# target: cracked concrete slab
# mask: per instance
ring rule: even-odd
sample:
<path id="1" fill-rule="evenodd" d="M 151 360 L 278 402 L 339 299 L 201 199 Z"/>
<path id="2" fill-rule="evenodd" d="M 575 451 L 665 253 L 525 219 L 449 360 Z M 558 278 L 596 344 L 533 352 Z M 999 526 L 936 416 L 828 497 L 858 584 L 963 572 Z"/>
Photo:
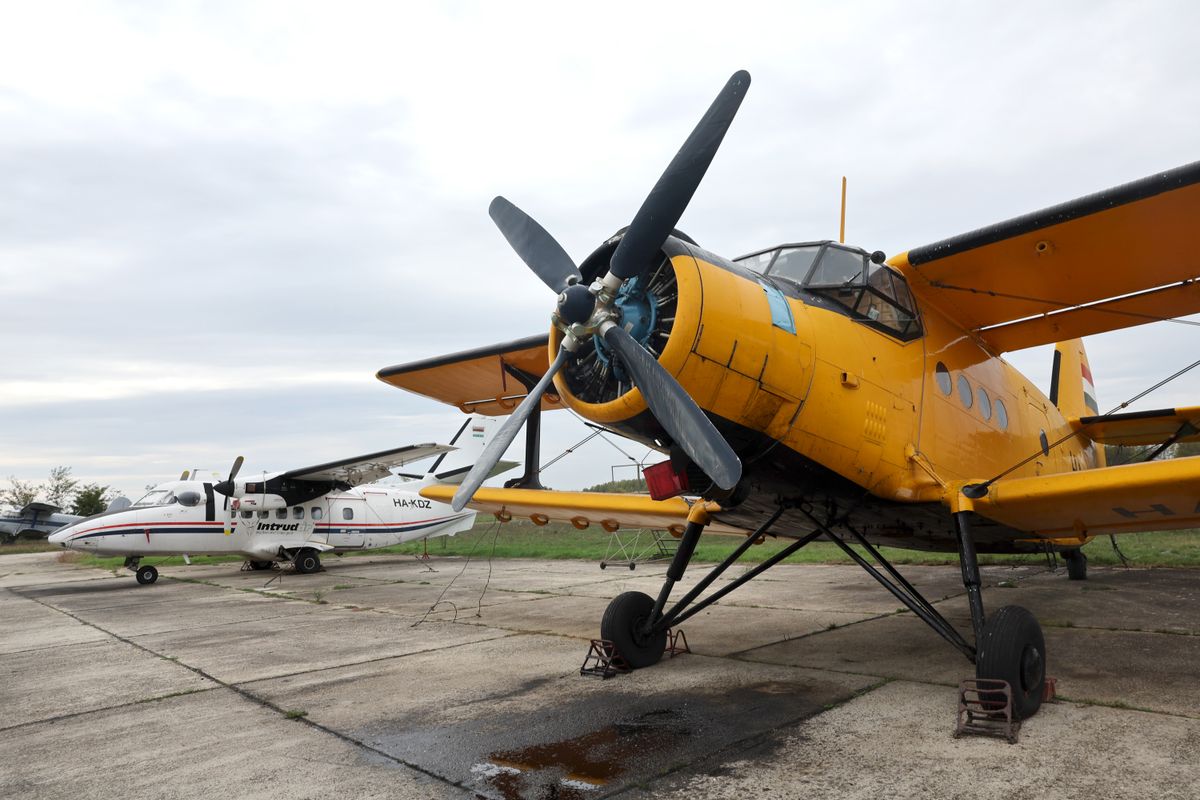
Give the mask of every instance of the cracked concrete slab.
<path id="1" fill-rule="evenodd" d="M 768 737 L 741 752 L 703 764 L 625 795 L 630 798 L 707 798 L 721 800 L 763 797 L 797 800 L 818 797 L 866 800 L 882 797 L 918 797 L 933 800 L 967 798 L 1006 800 L 1015 797 L 1090 800 L 1122 800 L 1131 796 L 1191 800 L 1197 797 L 1197 754 L 1200 750 L 1200 720 L 1061 703 L 1048 705 L 1021 729 L 1018 745 L 977 737 L 951 738 L 956 705 L 953 696 L 927 685 L 897 681 L 858 698 L 804 724 Z"/>

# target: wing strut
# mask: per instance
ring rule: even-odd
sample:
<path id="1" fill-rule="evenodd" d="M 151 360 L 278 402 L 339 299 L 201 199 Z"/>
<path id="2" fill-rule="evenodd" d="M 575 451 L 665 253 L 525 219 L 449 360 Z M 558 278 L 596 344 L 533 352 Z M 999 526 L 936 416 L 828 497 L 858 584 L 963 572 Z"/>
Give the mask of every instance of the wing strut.
<path id="1" fill-rule="evenodd" d="M 540 467 L 540 418 L 542 411 L 540 403 L 533 408 L 526 422 L 525 429 L 525 454 L 523 475 L 504 482 L 504 488 L 545 489 L 539 480 Z M 527 393 L 531 392 L 538 383 L 541 376 L 535 376 L 508 363 L 503 363 L 503 370 L 523 385 Z"/>

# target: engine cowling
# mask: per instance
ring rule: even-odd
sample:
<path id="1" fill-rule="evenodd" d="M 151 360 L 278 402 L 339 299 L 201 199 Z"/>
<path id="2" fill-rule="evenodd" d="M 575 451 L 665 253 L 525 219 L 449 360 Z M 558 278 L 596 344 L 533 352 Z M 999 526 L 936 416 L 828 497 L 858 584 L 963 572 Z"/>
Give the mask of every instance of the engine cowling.
<path id="1" fill-rule="evenodd" d="M 622 309 L 622 325 L 675 377 L 739 452 L 759 433 L 776 441 L 785 437 L 807 393 L 814 369 L 806 316 L 799 303 L 790 303 L 776 292 L 774 314 L 770 294 L 775 291 L 752 272 L 673 236 L 663 245 L 661 262 L 637 279 L 626 282 L 615 305 Z M 596 336 L 554 380 L 561 399 L 583 417 L 654 446 L 670 445 L 642 397 L 604 350 L 603 340 Z M 585 280 L 604 269 L 620 237 L 612 238 L 581 265 Z M 562 333 L 552 330 L 550 352 L 556 352 Z"/>

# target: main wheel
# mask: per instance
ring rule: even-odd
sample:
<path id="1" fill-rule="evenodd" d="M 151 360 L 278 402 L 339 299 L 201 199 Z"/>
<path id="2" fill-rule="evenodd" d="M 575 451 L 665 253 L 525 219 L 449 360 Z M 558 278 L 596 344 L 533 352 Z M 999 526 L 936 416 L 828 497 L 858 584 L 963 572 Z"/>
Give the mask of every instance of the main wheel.
<path id="1" fill-rule="evenodd" d="M 1063 551 L 1064 560 L 1066 561 L 1069 580 L 1087 580 L 1087 556 L 1080 549 L 1076 548 Z"/>
<path id="2" fill-rule="evenodd" d="M 988 619 L 983 628 L 977 650 L 976 669 L 977 678 L 999 679 L 1007 681 L 1012 688 L 1014 718 L 1022 721 L 1036 713 L 1042 701 L 1045 679 L 1045 644 L 1041 627 L 1031 612 L 1021 606 L 1007 606 L 1000 609 Z"/>
<path id="3" fill-rule="evenodd" d="M 601 638 L 613 642 L 618 652 L 633 669 L 651 666 L 660 660 L 665 649 L 667 635 L 665 630 L 647 634 L 642 630 L 654 607 L 654 600 L 642 592 L 625 592 L 613 599 L 607 607 L 601 622 Z"/>
<path id="4" fill-rule="evenodd" d="M 146 565 L 138 568 L 135 573 L 138 584 L 147 585 L 155 583 L 158 578 L 158 571 L 154 566 Z"/>
<path id="5" fill-rule="evenodd" d="M 295 571 L 302 574 L 314 573 L 320 570 L 321 566 L 319 556 L 316 550 L 309 548 L 304 548 L 297 553 L 293 559 Z"/>
<path id="6" fill-rule="evenodd" d="M 268 560 L 251 560 L 249 563 L 252 570 L 266 570 L 271 569 L 273 562 Z"/>

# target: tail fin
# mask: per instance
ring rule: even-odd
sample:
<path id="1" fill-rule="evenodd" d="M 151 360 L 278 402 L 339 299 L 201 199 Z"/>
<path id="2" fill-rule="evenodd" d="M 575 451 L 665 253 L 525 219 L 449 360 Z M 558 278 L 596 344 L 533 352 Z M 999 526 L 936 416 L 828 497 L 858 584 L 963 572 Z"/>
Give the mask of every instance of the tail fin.
<path id="1" fill-rule="evenodd" d="M 495 418 L 472 414 L 463 424 L 449 443 L 457 447 L 455 451 L 444 454 L 435 460 L 423 478 L 427 480 L 451 484 L 459 484 L 477 461 L 498 428 L 500 421 Z M 488 476 L 493 476 L 517 466 L 517 462 L 501 460 Z"/>
<path id="2" fill-rule="evenodd" d="M 1092 373 L 1082 339 L 1074 339 L 1056 343 L 1050 389 L 1050 400 L 1067 419 L 1100 415 Z M 1102 447 L 1094 444 L 1097 466 L 1105 466 L 1104 452 Z"/>

